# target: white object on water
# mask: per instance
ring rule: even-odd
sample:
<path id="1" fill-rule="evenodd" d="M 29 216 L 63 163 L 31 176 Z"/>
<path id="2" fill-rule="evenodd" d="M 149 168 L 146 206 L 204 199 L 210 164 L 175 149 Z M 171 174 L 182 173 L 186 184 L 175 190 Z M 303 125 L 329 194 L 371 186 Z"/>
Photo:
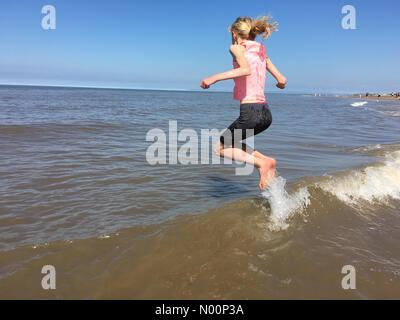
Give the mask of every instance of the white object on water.
<path id="1" fill-rule="evenodd" d="M 362 102 L 356 102 L 350 105 L 353 107 L 361 107 L 369 103 L 366 101 Z"/>

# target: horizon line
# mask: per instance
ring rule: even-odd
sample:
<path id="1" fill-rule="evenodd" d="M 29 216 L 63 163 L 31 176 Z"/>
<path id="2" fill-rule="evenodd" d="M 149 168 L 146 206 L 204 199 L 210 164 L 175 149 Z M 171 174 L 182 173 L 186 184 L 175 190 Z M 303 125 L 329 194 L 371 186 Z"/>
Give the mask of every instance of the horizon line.
<path id="1" fill-rule="evenodd" d="M 145 88 L 141 87 L 121 87 L 103 86 L 69 85 L 35 84 L 27 84 L 5 83 L 0 83 L 0 86 L 5 86 L 28 87 L 39 87 L 58 88 L 81 89 L 91 89 L 114 90 L 133 90 L 140 91 L 138 90 L 149 91 L 159 91 L 182 92 L 195 92 L 228 93 L 232 93 L 232 91 L 224 90 L 207 90 L 193 89 L 171 88 L 153 88 L 149 87 Z M 358 93 L 331 92 L 322 92 L 300 91 L 296 90 L 288 91 L 282 92 L 284 91 L 273 90 L 275 91 L 265 92 L 271 94 L 308 94 L 312 95 L 317 94 L 330 95 L 339 94 L 343 95 L 358 94 Z"/>

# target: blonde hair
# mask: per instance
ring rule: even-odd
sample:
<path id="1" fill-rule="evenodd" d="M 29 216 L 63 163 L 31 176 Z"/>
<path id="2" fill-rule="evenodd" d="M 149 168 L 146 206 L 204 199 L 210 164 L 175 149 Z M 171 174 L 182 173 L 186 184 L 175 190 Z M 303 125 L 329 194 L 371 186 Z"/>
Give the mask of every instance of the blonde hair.
<path id="1" fill-rule="evenodd" d="M 262 35 L 264 39 L 268 38 L 271 34 L 277 30 L 278 23 L 272 20 L 271 16 L 262 16 L 255 19 L 248 17 L 238 17 L 233 24 L 229 27 L 229 32 L 233 32 L 237 34 L 241 38 L 247 40 L 254 40 L 258 35 Z"/>

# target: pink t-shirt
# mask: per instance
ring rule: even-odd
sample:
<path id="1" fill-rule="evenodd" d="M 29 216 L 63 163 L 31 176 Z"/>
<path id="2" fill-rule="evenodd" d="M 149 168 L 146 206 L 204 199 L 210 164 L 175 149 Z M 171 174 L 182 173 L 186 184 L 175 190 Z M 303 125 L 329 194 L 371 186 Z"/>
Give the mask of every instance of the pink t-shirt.
<path id="1" fill-rule="evenodd" d="M 266 70 L 266 49 L 264 45 L 255 41 L 246 40 L 242 45 L 244 45 L 246 49 L 245 56 L 251 68 L 251 75 L 233 79 L 235 80 L 234 94 L 234 99 L 242 101 L 244 100 L 249 101 L 263 103 L 266 101 L 264 92 L 265 88 Z M 234 68 L 238 68 L 240 67 L 236 61 L 234 61 Z"/>

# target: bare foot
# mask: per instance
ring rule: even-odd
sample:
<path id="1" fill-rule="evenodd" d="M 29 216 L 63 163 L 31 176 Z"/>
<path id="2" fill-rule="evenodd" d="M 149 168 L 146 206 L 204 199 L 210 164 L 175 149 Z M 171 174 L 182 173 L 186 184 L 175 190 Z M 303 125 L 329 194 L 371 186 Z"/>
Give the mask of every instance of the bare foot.
<path id="1" fill-rule="evenodd" d="M 261 191 L 265 190 L 268 185 L 270 182 L 275 176 L 276 172 L 276 160 L 272 158 L 268 158 L 264 159 L 263 164 L 259 169 L 260 177 L 259 187 Z"/>

